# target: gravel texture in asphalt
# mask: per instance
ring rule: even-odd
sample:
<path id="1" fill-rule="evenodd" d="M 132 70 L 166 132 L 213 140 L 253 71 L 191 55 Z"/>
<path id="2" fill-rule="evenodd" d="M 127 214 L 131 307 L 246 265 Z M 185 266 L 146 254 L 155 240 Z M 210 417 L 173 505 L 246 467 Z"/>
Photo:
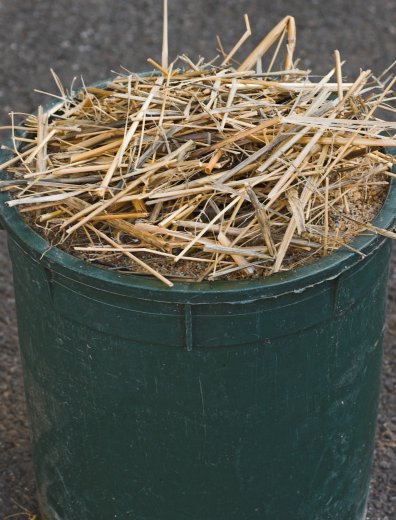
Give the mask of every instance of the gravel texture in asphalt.
<path id="1" fill-rule="evenodd" d="M 147 69 L 146 57 L 161 59 L 161 0 L 14 0 L 0 2 L 0 124 L 9 124 L 9 111 L 26 112 L 33 110 L 44 98 L 32 89 L 57 92 L 50 74 L 50 66 L 60 75 L 66 87 L 76 77 L 83 76 L 86 83 L 109 77 L 122 66 L 134 71 Z M 351 77 L 362 68 L 381 73 L 395 58 L 396 16 L 396 0 L 334 0 L 327 2 L 316 0 L 223 0 L 169 0 L 170 32 L 170 56 L 185 52 L 193 58 L 203 55 L 211 58 L 215 53 L 215 35 L 220 34 L 225 48 L 229 50 L 244 31 L 243 14 L 249 13 L 254 36 L 244 46 L 246 54 L 278 20 L 287 14 L 295 15 L 297 23 L 297 53 L 301 58 L 301 66 L 311 68 L 314 72 L 325 73 L 332 65 L 332 53 L 337 47 L 346 61 L 344 72 Z M 15 520 L 26 519 L 25 511 L 36 513 L 33 477 L 19 356 L 10 262 L 7 254 L 5 233 L 0 231 L 0 520 L 12 515 Z M 396 516 L 396 349 L 396 273 L 392 270 L 389 287 L 389 308 L 376 451 L 369 507 L 368 520 L 394 520 Z"/>

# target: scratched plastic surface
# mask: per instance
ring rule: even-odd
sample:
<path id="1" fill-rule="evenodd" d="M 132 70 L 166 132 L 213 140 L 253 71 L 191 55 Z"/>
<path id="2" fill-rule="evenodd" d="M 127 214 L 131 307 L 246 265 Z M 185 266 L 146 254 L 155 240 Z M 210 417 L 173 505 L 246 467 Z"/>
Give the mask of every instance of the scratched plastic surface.
<path id="1" fill-rule="evenodd" d="M 7 230 L 14 273 L 20 339 L 40 505 L 44 520 L 363 520 L 367 500 L 377 409 L 390 244 L 387 238 L 360 236 L 353 245 L 366 253 L 366 258 L 343 250 L 300 270 L 259 282 L 180 284 L 169 290 L 155 280 L 127 276 L 95 268 L 52 248 L 22 222 L 16 211 L 4 209 L 5 194 L 0 194 L 0 219 Z M 394 218 L 395 187 L 375 223 L 390 228 Z"/>

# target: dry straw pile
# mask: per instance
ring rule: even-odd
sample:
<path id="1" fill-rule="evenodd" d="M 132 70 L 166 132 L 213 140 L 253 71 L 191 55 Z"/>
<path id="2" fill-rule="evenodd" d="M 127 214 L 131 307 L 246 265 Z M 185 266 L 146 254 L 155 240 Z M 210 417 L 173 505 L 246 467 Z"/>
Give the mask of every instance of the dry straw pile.
<path id="1" fill-rule="evenodd" d="M 394 237 L 393 233 L 375 228 L 369 223 L 380 208 L 387 191 L 393 160 L 384 147 L 396 145 L 390 134 L 396 124 L 377 118 L 379 108 L 384 114 L 396 111 L 392 107 L 394 79 L 387 70 L 379 79 L 364 70 L 353 83 L 344 83 L 339 52 L 334 53 L 334 68 L 322 78 L 312 77 L 308 71 L 298 69 L 293 56 L 296 36 L 293 17 L 284 18 L 239 65 L 232 58 L 250 33 L 249 19 L 245 16 L 246 32 L 228 55 L 219 43 L 221 56 L 207 63 L 202 58 L 195 64 L 186 55 L 168 66 L 166 24 L 161 65 L 149 59 L 157 74 L 143 75 L 128 72 L 99 87 L 87 87 L 72 96 L 59 85 L 61 102 L 45 114 L 41 108 L 20 127 L 12 124 L 15 157 L 1 166 L 13 175 L 0 186 L 14 194 L 8 206 L 18 206 L 33 226 L 53 244 L 93 262 L 143 275 L 149 273 L 171 286 L 173 280 L 193 280 L 258 277 L 289 269 L 348 244 L 357 233 L 368 231 Z"/>

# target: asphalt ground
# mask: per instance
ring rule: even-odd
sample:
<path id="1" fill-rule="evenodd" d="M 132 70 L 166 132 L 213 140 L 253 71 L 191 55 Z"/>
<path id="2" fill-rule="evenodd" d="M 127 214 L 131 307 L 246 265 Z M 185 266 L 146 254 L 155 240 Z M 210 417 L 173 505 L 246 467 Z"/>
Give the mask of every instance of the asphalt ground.
<path id="1" fill-rule="evenodd" d="M 0 125 L 9 124 L 9 111 L 28 113 L 46 100 L 35 89 L 57 94 L 50 72 L 51 67 L 58 73 L 66 87 L 82 75 L 86 84 L 110 77 L 113 71 L 120 71 L 122 67 L 135 71 L 148 69 L 146 58 L 160 59 L 162 22 L 161 17 L 161 0 L 0 0 Z M 333 49 L 339 49 L 346 62 L 343 70 L 350 78 L 367 67 L 379 75 L 396 57 L 396 0 L 334 0 L 327 2 L 316 0 L 250 0 L 211 1 L 207 0 L 169 0 L 170 57 L 186 52 L 192 59 L 200 56 L 213 57 L 216 53 L 216 34 L 221 35 L 224 47 L 229 50 L 244 32 L 243 13 L 249 13 L 253 35 L 243 48 L 246 54 L 278 20 L 287 14 L 295 15 L 297 23 L 297 54 L 301 59 L 301 65 L 319 74 L 331 69 Z M 0 231 L 0 518 L 26 519 L 28 515 L 37 513 L 19 353 L 10 262 L 7 254 L 5 233 Z M 396 276 L 393 269 L 389 285 L 389 308 L 376 451 L 368 514 L 368 520 L 394 520 L 396 516 L 396 304 Z"/>

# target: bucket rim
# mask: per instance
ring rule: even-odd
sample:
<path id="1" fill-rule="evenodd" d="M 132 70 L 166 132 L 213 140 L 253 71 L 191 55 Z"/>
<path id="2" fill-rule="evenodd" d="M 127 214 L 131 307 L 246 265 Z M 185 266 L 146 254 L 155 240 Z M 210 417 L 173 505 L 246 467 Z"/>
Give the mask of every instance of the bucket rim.
<path id="1" fill-rule="evenodd" d="M 220 300 L 234 298 L 241 300 L 244 294 L 250 301 L 256 297 L 270 297 L 289 292 L 297 292 L 327 280 L 336 278 L 352 266 L 364 260 L 360 254 L 349 249 L 342 247 L 329 255 L 292 270 L 276 273 L 266 278 L 250 280 L 224 280 L 193 282 L 174 281 L 173 287 L 168 287 L 150 275 L 139 275 L 114 271 L 87 262 L 51 245 L 32 228 L 27 224 L 15 206 L 10 208 L 5 205 L 10 198 L 9 192 L 0 192 L 0 221 L 11 238 L 16 242 L 34 259 L 56 274 L 83 284 L 110 292 L 145 292 L 147 297 L 155 297 L 159 295 L 167 301 L 183 300 L 196 302 L 203 301 L 208 297 L 212 302 L 214 297 Z M 384 229 L 390 229 L 394 224 L 396 217 L 396 178 L 392 178 L 389 187 L 388 194 L 380 211 L 371 223 L 375 226 Z M 349 245 L 355 250 L 366 255 L 377 248 L 387 239 L 372 232 L 359 234 Z M 0 150 L 0 165 L 14 156 L 8 148 L 12 145 L 10 137 Z M 0 179 L 10 178 L 6 171 L 0 169 Z M 396 156 L 396 148 L 386 148 L 388 153 Z M 43 108 L 47 111 L 57 103 L 51 102 Z M 93 85 L 103 85 L 107 82 L 101 81 Z M 396 164 L 391 171 L 396 174 Z"/>

